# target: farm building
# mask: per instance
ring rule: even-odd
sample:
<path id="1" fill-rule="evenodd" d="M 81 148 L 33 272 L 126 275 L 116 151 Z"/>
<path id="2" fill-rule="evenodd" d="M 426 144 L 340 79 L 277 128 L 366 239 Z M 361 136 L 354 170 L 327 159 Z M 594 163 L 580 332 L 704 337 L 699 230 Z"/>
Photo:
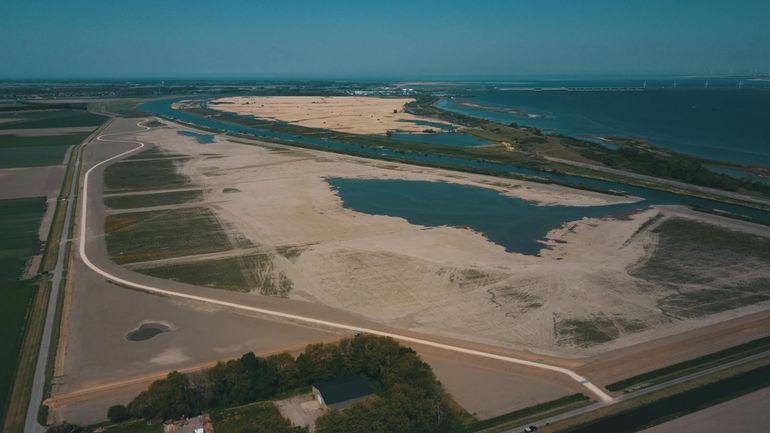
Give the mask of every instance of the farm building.
<path id="1" fill-rule="evenodd" d="M 354 404 L 373 396 L 373 392 L 369 383 L 366 379 L 358 375 L 351 375 L 327 381 L 318 382 L 313 385 L 312 390 L 315 399 L 325 408 L 332 408 L 340 410 L 344 410 Z"/>

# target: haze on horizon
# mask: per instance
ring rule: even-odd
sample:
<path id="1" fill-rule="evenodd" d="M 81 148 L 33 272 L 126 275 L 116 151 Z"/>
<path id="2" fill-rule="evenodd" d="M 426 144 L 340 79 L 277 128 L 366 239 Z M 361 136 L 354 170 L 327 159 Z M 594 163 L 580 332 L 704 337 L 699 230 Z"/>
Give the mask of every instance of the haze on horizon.
<path id="1" fill-rule="evenodd" d="M 0 52 L 4 53 L 0 78 L 15 79 L 60 78 L 203 78 L 207 77 L 268 78 L 351 78 L 508 77 L 540 75 L 635 75 L 678 74 L 770 74 L 770 25 L 770 1 L 748 0 L 738 2 L 637 0 L 626 1 L 592 0 L 582 2 L 530 1 L 415 1 L 367 2 L 339 0 L 316 2 L 290 0 L 249 2 L 226 0 L 214 2 L 196 0 L 159 2 L 142 0 L 129 3 L 77 0 L 64 2 L 22 1 L 0 3 Z"/>

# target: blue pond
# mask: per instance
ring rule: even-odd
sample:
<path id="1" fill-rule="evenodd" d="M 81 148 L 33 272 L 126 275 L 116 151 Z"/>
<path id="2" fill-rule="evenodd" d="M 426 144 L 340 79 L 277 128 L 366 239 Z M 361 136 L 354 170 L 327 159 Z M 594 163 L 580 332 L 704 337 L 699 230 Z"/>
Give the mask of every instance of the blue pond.
<path id="1" fill-rule="evenodd" d="M 568 221 L 578 220 L 584 217 L 597 217 L 625 213 L 645 206 L 637 203 L 590 207 L 542 206 L 523 200 L 506 196 L 490 189 L 450 183 L 400 180 L 331 178 L 327 181 L 337 191 L 345 207 L 364 213 L 400 217 L 414 224 L 434 227 L 444 225 L 470 228 L 481 233 L 491 241 L 503 246 L 507 251 L 536 256 L 543 247 L 541 241 L 550 230 Z"/>
<path id="2" fill-rule="evenodd" d="M 195 138 L 199 144 L 209 144 L 214 143 L 215 136 L 211 134 L 206 134 L 198 133 L 191 131 L 178 131 L 178 134 L 189 137 Z"/>

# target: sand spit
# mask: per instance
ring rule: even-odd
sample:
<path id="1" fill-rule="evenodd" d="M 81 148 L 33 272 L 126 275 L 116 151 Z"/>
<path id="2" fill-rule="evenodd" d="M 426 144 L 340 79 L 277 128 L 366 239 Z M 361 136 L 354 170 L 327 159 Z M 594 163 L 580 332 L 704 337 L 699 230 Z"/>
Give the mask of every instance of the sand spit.
<path id="1" fill-rule="evenodd" d="M 221 98 L 209 102 L 209 108 L 234 113 L 287 122 L 311 128 L 320 128 L 355 134 L 383 134 L 388 131 L 411 132 L 422 132 L 428 129 L 436 129 L 429 126 L 418 124 L 414 121 L 427 121 L 449 126 L 450 124 L 439 120 L 412 115 L 403 111 L 404 105 L 415 100 L 411 98 L 390 98 L 351 96 L 248 96 Z"/>
<path id="2" fill-rule="evenodd" d="M 219 218 L 260 248 L 274 251 L 273 264 L 294 283 L 290 297 L 354 312 L 391 326 L 490 344 L 563 356 L 576 356 L 597 353 L 712 323 L 719 315 L 673 323 L 662 315 L 657 303 L 664 293 L 652 290 L 627 273 L 627 268 L 645 259 L 654 248 L 656 237 L 648 230 L 639 230 L 669 209 L 648 209 L 623 218 L 587 219 L 569 223 L 550 232 L 540 257 L 509 253 L 474 231 L 452 227 L 421 227 L 400 218 L 364 214 L 347 209 L 325 180 L 332 177 L 445 181 L 485 187 L 545 205 L 562 204 L 589 206 L 635 200 L 549 185 L 384 162 L 322 152 L 271 145 L 244 145 L 219 135 L 214 144 L 200 145 L 192 139 L 179 136 L 172 127 L 143 132 L 141 138 L 172 152 L 193 155 L 180 169 L 207 192 L 205 199 Z M 610 326 L 617 335 L 610 341 L 597 344 L 582 344 L 582 328 Z M 290 255 L 278 253 L 289 246 L 296 252 Z"/>

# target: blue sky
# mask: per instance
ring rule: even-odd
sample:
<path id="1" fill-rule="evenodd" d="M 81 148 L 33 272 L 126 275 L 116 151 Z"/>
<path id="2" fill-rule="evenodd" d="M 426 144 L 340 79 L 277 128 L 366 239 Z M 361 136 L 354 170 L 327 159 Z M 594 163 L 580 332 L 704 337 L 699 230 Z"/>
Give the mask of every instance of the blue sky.
<path id="1" fill-rule="evenodd" d="M 0 78 L 168 77 L 317 78 L 351 78 L 510 77 L 540 75 L 625 75 L 666 74 L 747 73 L 756 69 L 766 74 L 770 68 L 770 1 L 738 0 L 733 1 L 647 0 L 519 1 L 515 0 L 435 1 L 250 0 L 180 1 L 0 0 Z"/>

